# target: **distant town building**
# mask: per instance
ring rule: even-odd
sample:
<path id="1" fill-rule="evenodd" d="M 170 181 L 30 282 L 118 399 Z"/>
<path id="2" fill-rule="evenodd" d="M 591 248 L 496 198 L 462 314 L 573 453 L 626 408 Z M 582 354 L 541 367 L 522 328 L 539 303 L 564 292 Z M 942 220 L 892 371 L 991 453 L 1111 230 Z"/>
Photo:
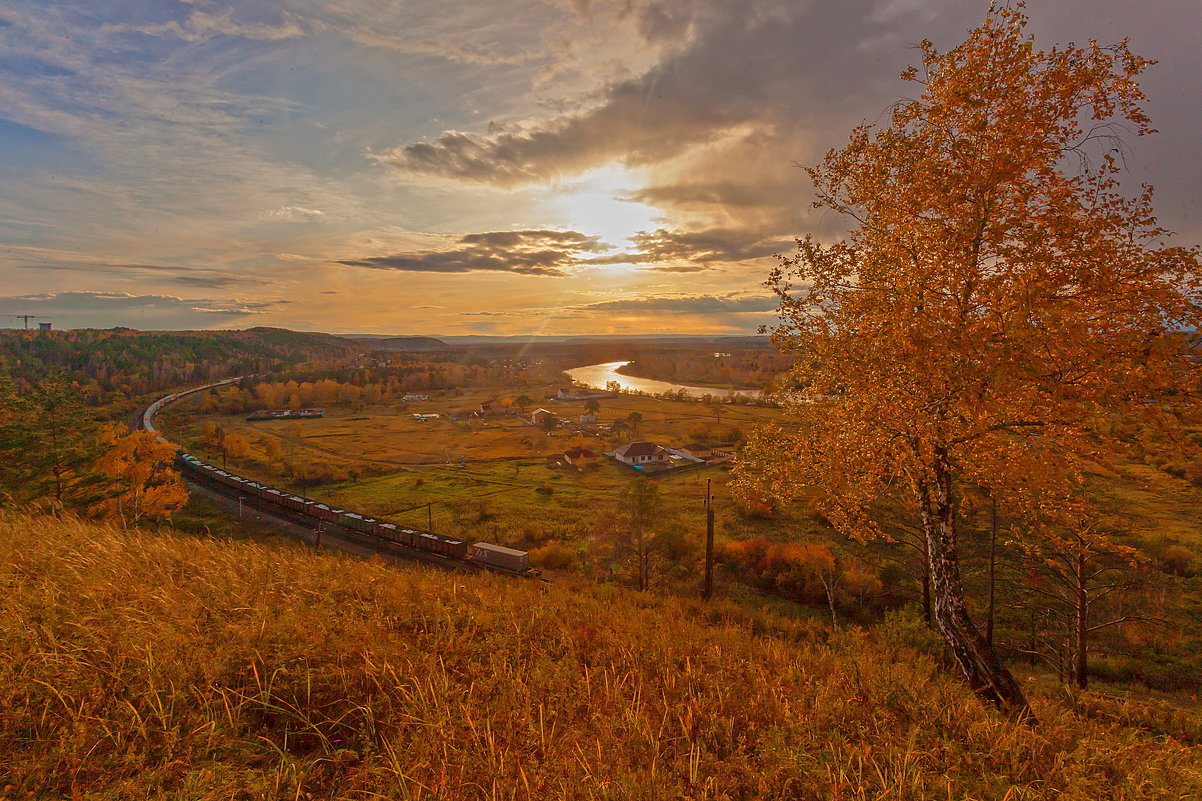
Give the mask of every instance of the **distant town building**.
<path id="1" fill-rule="evenodd" d="M 404 402 L 408 402 L 429 401 L 429 394 L 414 394 L 412 395 L 405 395 L 401 398 Z"/>

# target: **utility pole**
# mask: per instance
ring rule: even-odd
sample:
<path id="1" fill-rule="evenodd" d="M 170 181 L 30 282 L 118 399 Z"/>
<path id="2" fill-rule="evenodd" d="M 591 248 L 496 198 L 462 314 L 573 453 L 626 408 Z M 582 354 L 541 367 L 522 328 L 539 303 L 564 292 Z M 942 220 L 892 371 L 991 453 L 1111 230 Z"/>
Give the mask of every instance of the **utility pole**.
<path id="1" fill-rule="evenodd" d="M 428 530 L 433 533 L 432 514 L 432 501 L 427 504 Z"/>
<path id="2" fill-rule="evenodd" d="M 712 597 L 713 583 L 712 579 L 714 534 L 714 514 L 711 490 L 711 479 L 707 479 L 705 504 L 706 514 L 706 547 L 702 598 L 707 601 Z"/>

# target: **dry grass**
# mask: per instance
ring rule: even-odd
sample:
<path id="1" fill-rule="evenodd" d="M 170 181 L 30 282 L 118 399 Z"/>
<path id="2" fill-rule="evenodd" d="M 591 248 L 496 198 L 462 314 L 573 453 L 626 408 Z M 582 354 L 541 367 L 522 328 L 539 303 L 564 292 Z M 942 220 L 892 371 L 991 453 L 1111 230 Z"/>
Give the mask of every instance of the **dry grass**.
<path id="1" fill-rule="evenodd" d="M 983 709 L 923 651 L 924 632 L 906 621 L 829 638 L 819 627 L 728 605 L 657 599 L 609 587 L 574 592 L 533 582 L 406 571 L 304 551 L 159 533 L 123 532 L 66 521 L 15 518 L 0 522 L 1 640 L 6 658 L 0 665 L 0 796 L 23 797 L 228 799 L 233 798 L 985 799 L 1202 797 L 1202 725 L 1196 715 L 1153 704 L 1091 694 L 1067 699 L 1034 693 L 1043 724 L 1036 731 L 1014 726 Z"/>

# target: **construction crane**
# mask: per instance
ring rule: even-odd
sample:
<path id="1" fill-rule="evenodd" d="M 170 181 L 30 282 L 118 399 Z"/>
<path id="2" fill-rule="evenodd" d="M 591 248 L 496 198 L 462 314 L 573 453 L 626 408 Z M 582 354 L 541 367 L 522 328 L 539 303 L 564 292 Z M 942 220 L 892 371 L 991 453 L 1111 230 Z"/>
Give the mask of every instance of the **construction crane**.
<path id="1" fill-rule="evenodd" d="M 20 315 L 6 314 L 5 317 L 9 317 L 23 319 L 24 325 L 25 330 L 28 330 L 28 323 L 30 319 L 41 319 L 40 316 L 34 315 Z"/>

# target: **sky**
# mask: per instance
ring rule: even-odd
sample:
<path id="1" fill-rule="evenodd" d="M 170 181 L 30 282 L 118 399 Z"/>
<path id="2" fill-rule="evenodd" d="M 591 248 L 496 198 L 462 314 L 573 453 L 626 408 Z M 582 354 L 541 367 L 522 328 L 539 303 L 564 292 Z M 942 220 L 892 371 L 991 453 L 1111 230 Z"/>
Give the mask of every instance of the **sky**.
<path id="1" fill-rule="evenodd" d="M 763 285 L 777 253 L 789 253 L 797 236 L 837 237 L 848 223 L 812 207 L 813 194 L 801 165 L 814 164 L 863 120 L 882 121 L 892 103 L 914 92 L 897 74 L 920 59 L 914 45 L 924 38 L 947 50 L 983 19 L 988 3 L 964 0 L 388 0 L 0 0 L 0 315 L 30 314 L 59 328 L 193 329 L 268 326 L 346 334 L 745 334 L 770 321 L 775 303 Z M 1200 131 L 1202 127 L 1202 8 L 1197 0 L 1029 0 L 1028 12 L 1037 44 L 1129 39 L 1135 53 L 1160 61 L 1142 80 L 1157 135 L 1127 142 L 1127 181 L 1155 185 L 1158 216 L 1183 245 L 1202 242 Z M 23 327 L 22 319 L 0 316 L 0 327 Z"/>

